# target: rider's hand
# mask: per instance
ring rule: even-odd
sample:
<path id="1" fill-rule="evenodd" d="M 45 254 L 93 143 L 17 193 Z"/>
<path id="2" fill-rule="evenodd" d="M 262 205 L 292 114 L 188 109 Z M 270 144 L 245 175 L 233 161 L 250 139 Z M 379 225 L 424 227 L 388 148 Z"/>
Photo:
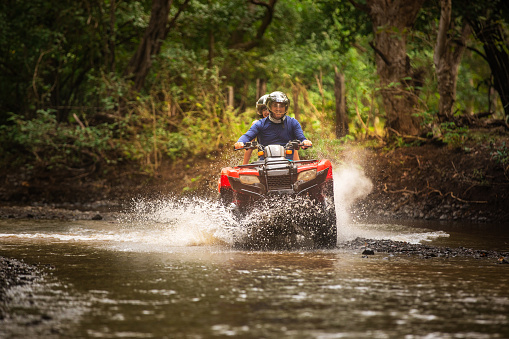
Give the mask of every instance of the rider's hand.
<path id="1" fill-rule="evenodd" d="M 312 146 L 312 142 L 309 140 L 304 140 L 303 143 L 303 147 L 306 148 L 306 147 L 310 147 Z"/>
<path id="2" fill-rule="evenodd" d="M 242 142 L 237 142 L 237 144 L 236 142 L 234 146 L 235 148 L 236 149 L 240 149 L 244 147 L 244 143 Z"/>

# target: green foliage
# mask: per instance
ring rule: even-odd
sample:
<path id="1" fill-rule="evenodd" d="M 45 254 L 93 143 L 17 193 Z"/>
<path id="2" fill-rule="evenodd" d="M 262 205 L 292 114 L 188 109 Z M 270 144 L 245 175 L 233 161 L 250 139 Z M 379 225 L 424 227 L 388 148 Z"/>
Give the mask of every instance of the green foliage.
<path id="1" fill-rule="evenodd" d="M 443 135 L 442 139 L 445 143 L 454 148 L 460 148 L 464 143 L 467 138 L 468 127 L 459 127 L 453 122 L 445 122 L 440 125 Z"/>
<path id="2" fill-rule="evenodd" d="M 486 177 L 486 175 L 484 171 L 484 169 L 474 169 L 472 175 L 472 179 L 473 179 L 479 182 L 479 184 L 485 186 L 489 186 L 489 183 Z"/>
<path id="3" fill-rule="evenodd" d="M 490 103 L 489 101 L 490 97 L 489 93 L 491 81 L 491 75 L 489 67 L 481 56 L 476 53 L 471 53 L 467 52 L 464 56 L 458 72 L 457 91 L 457 100 L 455 104 L 455 111 L 459 113 L 469 114 L 473 112 L 479 112 L 488 111 Z M 477 44 L 476 43 L 475 48 L 479 49 L 483 47 Z"/>
<path id="4" fill-rule="evenodd" d="M 142 170 L 153 172 L 161 162 L 187 157 L 204 157 L 230 146 L 248 128 L 255 117 L 256 85 L 258 78 L 266 82 L 267 91 L 282 90 L 290 96 L 295 89 L 299 89 L 300 122 L 309 138 L 315 142 L 316 147 L 301 154 L 308 157 L 318 156 L 322 149 L 340 150 L 347 143 L 381 134 L 385 117 L 371 42 L 373 29 L 369 17 L 346 0 L 281 0 L 277 2 L 271 24 L 262 37 L 257 36 L 267 9 L 244 0 L 192 0 L 173 24 L 158 54 L 152 56 L 149 74 L 140 93 L 133 92 L 125 70 L 148 26 L 151 8 L 151 1 L 123 1 L 93 0 L 87 1 L 7 0 L 0 3 L 0 55 L 0 151 L 7 155 L 5 162 L 9 164 L 10 159 L 45 167 L 85 167 L 97 164 L 113 164 L 123 161 L 137 163 Z M 422 129 L 453 147 L 458 147 L 468 137 L 468 130 L 453 123 L 436 123 L 438 100 L 436 78 L 433 72 L 433 56 L 439 10 L 434 3 L 426 3 L 408 40 L 408 55 L 410 66 L 421 71 L 421 82 L 406 78 L 389 86 L 407 86 L 419 99 L 418 115 L 423 119 Z M 492 104 L 490 95 L 491 75 L 486 62 L 478 53 L 466 52 L 459 70 L 455 115 L 489 110 Z M 350 133 L 337 141 L 334 134 L 335 108 L 334 80 L 335 67 L 345 76 L 346 98 Z M 234 107 L 229 107 L 226 98 L 228 85 L 235 89 Z M 391 147 L 410 145 L 404 137 L 395 137 Z M 484 13 L 484 6 L 473 3 L 468 5 L 471 13 Z M 169 18 L 175 17 L 182 2 L 173 1 Z M 489 0 L 489 9 L 496 9 L 502 0 Z M 499 149 L 492 157 L 497 161 L 506 161 Z M 459 9 L 454 21 L 459 24 L 464 13 Z M 472 41 L 470 46 L 477 50 L 483 50 L 479 43 Z M 247 42 L 254 42 L 253 48 L 242 48 Z"/>
<path id="5" fill-rule="evenodd" d="M 110 143 L 116 125 L 101 125 L 93 127 L 58 122 L 53 110 L 38 110 L 36 118 L 31 120 L 25 120 L 21 115 L 11 114 L 9 120 L 13 126 L 0 126 L 2 138 L 1 143 L 4 154 L 11 158 L 17 154 L 17 158 L 25 160 L 21 155 L 26 154 L 31 158 L 30 162 L 37 166 L 50 168 L 61 167 L 79 167 L 101 162 L 108 163 L 115 163 L 114 153 L 115 147 Z"/>
<path id="6" fill-rule="evenodd" d="M 491 152 L 491 159 L 495 161 L 495 163 L 496 163 L 501 166 L 504 171 L 506 175 L 509 170 L 509 149 L 504 141 L 498 148 L 494 145 L 491 146 L 493 150 Z"/>

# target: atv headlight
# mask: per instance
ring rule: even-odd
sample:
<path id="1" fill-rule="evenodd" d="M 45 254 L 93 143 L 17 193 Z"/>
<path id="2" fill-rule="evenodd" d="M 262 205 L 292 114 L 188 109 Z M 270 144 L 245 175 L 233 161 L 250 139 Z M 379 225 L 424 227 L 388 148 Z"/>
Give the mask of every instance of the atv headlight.
<path id="1" fill-rule="evenodd" d="M 309 181 L 315 179 L 317 175 L 317 170 L 315 169 L 311 169 L 313 170 L 302 171 L 304 172 L 299 173 L 297 177 L 297 181 Z"/>
<path id="2" fill-rule="evenodd" d="M 241 183 L 247 185 L 251 185 L 255 184 L 260 183 L 260 181 L 258 177 L 253 175 L 240 175 L 239 178 Z"/>

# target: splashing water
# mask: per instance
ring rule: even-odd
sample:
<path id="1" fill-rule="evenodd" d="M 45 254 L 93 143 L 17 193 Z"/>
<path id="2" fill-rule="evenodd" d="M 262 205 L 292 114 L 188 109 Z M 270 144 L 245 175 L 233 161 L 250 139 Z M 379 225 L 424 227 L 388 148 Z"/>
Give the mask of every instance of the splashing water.
<path id="1" fill-rule="evenodd" d="M 233 215 L 229 209 L 218 202 L 212 200 L 198 199 L 176 199 L 148 200 L 139 198 L 132 201 L 128 210 L 118 216 L 116 222 L 71 221 L 67 222 L 44 221 L 37 227 L 33 229 L 26 226 L 9 225 L 3 229 L 8 232 L 0 233 L 0 238 L 27 239 L 54 242 L 78 242 L 87 243 L 120 251 L 132 251 L 143 252 L 147 251 L 166 252 L 171 251 L 176 247 L 231 244 L 232 240 L 232 231 L 235 225 Z"/>
<path id="2" fill-rule="evenodd" d="M 334 194 L 338 228 L 338 240 L 350 240 L 357 236 L 357 230 L 351 219 L 350 212 L 350 208 L 358 199 L 366 197 L 373 190 L 373 185 L 370 179 L 366 177 L 362 170 L 353 165 L 346 165 L 338 168 L 334 168 Z"/>
<path id="3" fill-rule="evenodd" d="M 191 199 L 182 199 L 151 200 L 139 199 L 133 200 L 129 211 L 121 220 L 125 235 L 129 234 L 132 239 L 138 237 L 152 248 L 159 246 L 228 245 L 243 246 L 247 241 L 251 244 L 258 242 L 265 244 L 261 248 L 268 244 L 276 243 L 278 248 L 290 248 L 289 239 L 293 239 L 290 235 L 296 231 L 300 234 L 309 235 L 304 228 L 305 220 L 313 220 L 318 211 L 304 198 L 273 200 L 268 203 L 262 203 L 240 219 L 236 218 L 233 206 L 225 206 L 217 201 L 197 198 Z M 309 246 L 310 239 L 302 239 L 298 237 L 299 241 Z M 129 243 L 129 249 L 133 249 L 133 245 Z M 143 245 L 139 244 L 138 249 Z"/>
<path id="4" fill-rule="evenodd" d="M 153 200 L 137 199 L 132 201 L 130 212 L 125 215 L 121 221 L 124 226 L 125 236 L 132 238 L 138 238 L 150 246 L 192 246 L 215 245 L 233 245 L 236 239 L 242 238 L 258 221 L 272 222 L 280 217 L 277 213 L 272 213 L 279 208 L 273 205 L 271 209 L 256 211 L 239 221 L 235 217 L 232 206 L 226 206 L 215 200 L 200 198 L 169 198 L 167 199 Z M 360 237 L 374 239 L 389 239 L 414 243 L 431 240 L 438 237 L 449 236 L 443 232 L 419 232 L 404 226 L 389 224 L 384 225 L 362 224 L 353 222 L 350 210 L 353 204 L 359 199 L 367 197 L 373 188 L 373 184 L 360 167 L 350 164 L 334 168 L 334 188 L 335 204 L 337 220 L 338 242 L 348 241 Z"/>
<path id="5" fill-rule="evenodd" d="M 223 244 L 231 243 L 235 220 L 230 208 L 217 201 L 198 198 L 182 199 L 169 198 L 161 200 L 154 200 L 136 199 L 132 201 L 131 211 L 120 220 L 124 225 L 125 232 L 143 232 L 144 241 L 148 240 L 157 245 L 180 246 L 189 246 Z"/>
<path id="6" fill-rule="evenodd" d="M 447 237 L 450 235 L 442 231 L 432 232 L 415 232 L 415 230 L 404 226 L 391 224 L 358 224 L 353 222 L 350 214 L 350 210 L 353 204 L 359 199 L 367 197 L 371 192 L 373 188 L 373 184 L 370 179 L 366 177 L 363 171 L 356 165 L 349 164 L 344 166 L 334 169 L 334 187 L 335 203 L 338 227 L 338 242 L 353 240 L 358 237 L 380 240 L 387 239 L 412 243 L 420 243 L 426 241 L 430 241 L 439 237 Z"/>

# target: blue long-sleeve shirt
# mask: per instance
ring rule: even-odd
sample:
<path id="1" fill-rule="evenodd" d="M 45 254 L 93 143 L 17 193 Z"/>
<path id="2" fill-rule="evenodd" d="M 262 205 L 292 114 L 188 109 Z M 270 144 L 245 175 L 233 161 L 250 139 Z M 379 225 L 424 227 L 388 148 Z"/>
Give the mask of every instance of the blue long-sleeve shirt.
<path id="1" fill-rule="evenodd" d="M 296 119 L 286 116 L 285 120 L 280 124 L 273 123 L 268 117 L 260 120 L 253 124 L 247 132 L 238 139 L 238 142 L 242 142 L 245 143 L 250 141 L 257 137 L 258 142 L 263 145 L 278 144 L 283 146 L 291 140 L 298 140 L 302 141 L 307 140 L 303 132 L 300 124 Z"/>

